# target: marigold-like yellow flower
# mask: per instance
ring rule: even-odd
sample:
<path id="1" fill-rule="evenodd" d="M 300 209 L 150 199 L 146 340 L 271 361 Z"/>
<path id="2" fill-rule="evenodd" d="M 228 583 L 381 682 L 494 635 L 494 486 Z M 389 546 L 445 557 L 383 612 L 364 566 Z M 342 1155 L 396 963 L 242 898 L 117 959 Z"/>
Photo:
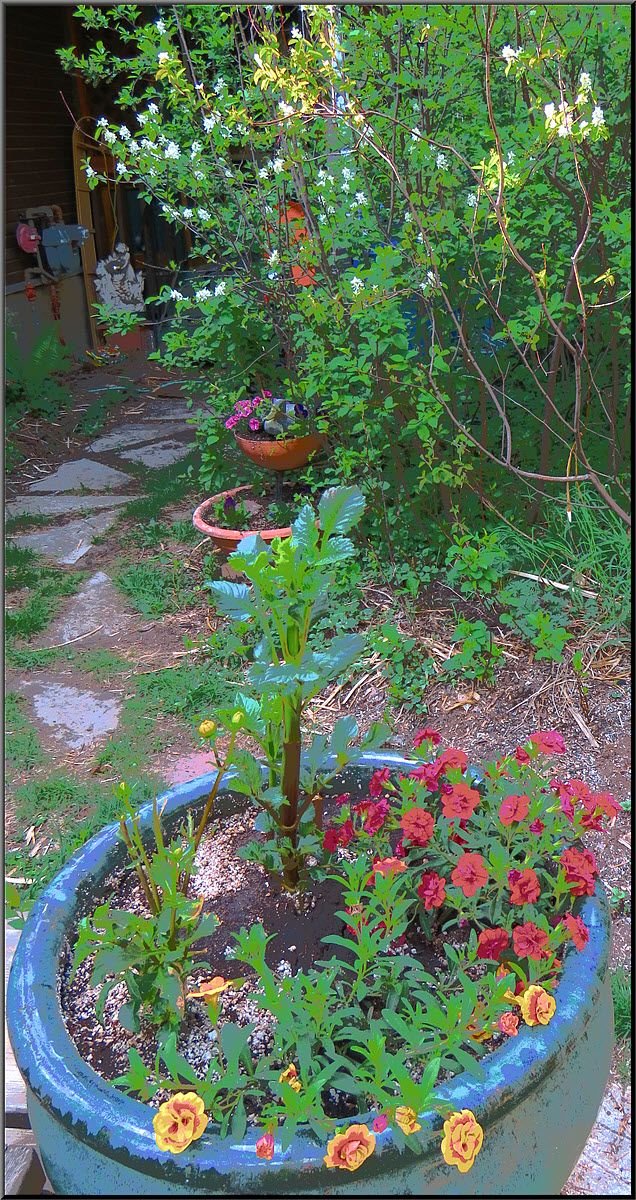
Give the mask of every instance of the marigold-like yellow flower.
<path id="1" fill-rule="evenodd" d="M 444 1136 L 441 1144 L 442 1154 L 447 1164 L 456 1166 L 461 1173 L 465 1173 L 473 1166 L 476 1156 L 483 1144 L 483 1130 L 470 1110 L 465 1109 L 454 1113 L 444 1123 Z"/>
<path id="2" fill-rule="evenodd" d="M 211 738 L 215 733 L 217 728 L 217 724 L 213 721 L 208 719 L 203 721 L 199 726 L 198 730 L 200 737 L 207 739 Z"/>
<path id="3" fill-rule="evenodd" d="M 298 1074 L 296 1066 L 292 1063 L 280 1074 L 278 1082 L 288 1084 L 294 1091 L 299 1092 L 302 1086 Z"/>
<path id="4" fill-rule="evenodd" d="M 324 1157 L 324 1162 L 327 1167 L 344 1169 L 351 1172 L 357 1170 L 373 1152 L 375 1148 L 375 1138 L 366 1125 L 354 1124 L 343 1133 L 338 1134 L 328 1142 L 327 1153 Z"/>
<path id="5" fill-rule="evenodd" d="M 188 999 L 195 998 L 203 999 L 210 1004 L 217 1005 L 221 996 L 226 990 L 235 986 L 234 981 L 230 980 L 226 980 L 221 976 L 217 976 L 211 980 L 202 982 L 199 986 L 198 990 L 188 993 Z"/>
<path id="6" fill-rule="evenodd" d="M 417 1114 L 413 1108 L 406 1106 L 399 1106 L 395 1112 L 395 1121 L 404 1134 L 409 1135 L 421 1130 L 421 1124 L 417 1122 Z"/>
<path id="7" fill-rule="evenodd" d="M 519 997 L 518 1004 L 525 1022 L 528 1026 L 547 1025 L 552 1018 L 556 1010 L 556 999 L 539 985 L 530 985 Z"/>
<path id="8" fill-rule="evenodd" d="M 168 1101 L 162 1104 L 153 1120 L 153 1125 L 156 1143 L 160 1150 L 176 1154 L 180 1153 L 202 1135 L 208 1123 L 208 1118 L 205 1114 L 203 1100 L 194 1093 L 178 1093 Z"/>

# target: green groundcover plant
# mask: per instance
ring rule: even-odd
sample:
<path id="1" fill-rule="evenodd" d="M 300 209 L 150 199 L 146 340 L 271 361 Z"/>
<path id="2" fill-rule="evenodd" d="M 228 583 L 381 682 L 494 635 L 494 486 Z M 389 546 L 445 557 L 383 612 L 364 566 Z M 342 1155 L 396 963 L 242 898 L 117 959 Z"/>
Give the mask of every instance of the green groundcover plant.
<path id="1" fill-rule="evenodd" d="M 410 770 L 377 769 L 359 799 L 338 792 L 338 772 L 385 735 L 380 727 L 356 744 L 355 721 L 341 717 L 329 735 L 307 736 L 303 716 L 311 699 L 330 681 L 347 671 L 361 649 L 357 635 L 329 633 L 316 649 L 311 637 L 313 621 L 325 618 L 335 566 L 354 553 L 348 533 L 361 518 L 364 498 L 355 488 L 325 492 L 315 512 L 308 504 L 296 515 L 290 537 L 265 544 L 256 534 L 245 538 L 229 561 L 249 582 L 218 581 L 211 585 L 220 609 L 242 631 L 247 624 L 258 636 L 244 691 L 201 723 L 199 733 L 216 755 L 219 770 L 196 827 L 192 818 L 166 843 L 155 803 L 152 850 L 141 836 L 126 784 L 121 786 L 121 833 L 148 909 L 143 916 L 102 904 L 81 922 L 74 964 L 94 954 L 92 984 L 101 986 L 100 1006 L 116 982 L 128 991 L 118 1019 L 131 1031 L 150 1021 L 157 1029 L 157 1053 L 150 1066 L 131 1048 L 128 1072 L 114 1082 L 156 1108 L 152 1121 L 159 1150 L 180 1154 L 214 1121 L 223 1137 L 242 1138 L 250 1117 L 261 1126 L 254 1153 L 265 1161 L 274 1161 L 304 1124 L 326 1145 L 326 1167 L 356 1172 L 373 1153 L 377 1137 L 390 1125 L 397 1147 L 420 1153 L 426 1112 L 443 1115 L 442 1157 L 461 1172 L 470 1170 L 487 1134 L 472 1111 L 453 1112 L 437 1093 L 438 1082 L 463 1069 L 481 1076 L 480 1059 L 492 1044 L 549 1023 L 558 1007 L 559 976 L 564 956 L 584 950 L 590 934 L 576 908 L 578 897 L 594 894 L 598 870 L 594 855 L 580 843 L 583 835 L 620 811 L 612 795 L 552 775 L 551 759 L 566 749 L 557 731 L 533 733 L 511 752 L 473 771 L 461 748 L 439 749 L 440 735 L 428 726 L 417 733 Z M 233 932 L 233 955 L 248 971 L 255 1003 L 269 1016 L 267 1045 L 255 1046 L 253 1023 L 241 1026 L 224 1012 L 229 993 L 245 980 L 226 979 L 213 964 L 198 964 L 196 985 L 189 984 L 198 940 L 215 925 L 214 914 L 201 915 L 205 897 L 190 895 L 194 853 L 213 816 L 218 790 L 231 767 L 227 783 L 255 813 L 255 838 L 245 853 L 279 878 L 293 897 L 326 884 L 337 887 L 339 932 L 323 937 L 323 959 L 282 979 L 268 963 L 269 936 L 260 922 Z M 179 1049 L 179 1032 L 191 999 L 204 1004 L 214 1035 L 209 1065 L 196 1069 Z M 426 966 L 418 947 L 437 946 L 440 966 Z"/>

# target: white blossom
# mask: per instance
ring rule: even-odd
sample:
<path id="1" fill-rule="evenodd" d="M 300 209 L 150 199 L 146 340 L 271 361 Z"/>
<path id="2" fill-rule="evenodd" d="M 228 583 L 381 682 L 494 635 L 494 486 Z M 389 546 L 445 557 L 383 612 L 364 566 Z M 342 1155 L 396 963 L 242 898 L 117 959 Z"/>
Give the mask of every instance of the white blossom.
<path id="1" fill-rule="evenodd" d="M 509 64 L 517 59 L 521 52 L 521 48 L 515 49 L 509 45 L 507 45 L 502 48 L 501 53 L 502 58 Z"/>
<path id="2" fill-rule="evenodd" d="M 205 132 L 210 132 L 220 120 L 220 116 L 218 113 L 214 112 L 209 115 L 203 117 L 203 127 Z"/>
<path id="3" fill-rule="evenodd" d="M 159 33 L 163 35 L 166 31 L 165 22 L 161 19 L 154 24 Z"/>
<path id="4" fill-rule="evenodd" d="M 410 210 L 407 210 L 404 214 L 404 223 L 411 223 L 413 219 L 413 218 L 412 214 Z"/>
<path id="5" fill-rule="evenodd" d="M 261 57 L 258 53 L 254 53 L 254 60 L 259 68 L 263 68 L 263 62 Z"/>
<path id="6" fill-rule="evenodd" d="M 215 297 L 221 296 L 225 293 L 227 286 L 226 281 L 221 281 L 215 286 L 214 293 Z"/>
<path id="7" fill-rule="evenodd" d="M 431 286 L 435 286 L 437 281 L 434 272 L 428 269 L 425 280 L 421 282 L 419 286 L 424 294 Z"/>
<path id="8" fill-rule="evenodd" d="M 446 169 L 448 165 L 448 161 L 445 155 L 441 151 L 436 158 L 436 165 L 439 170 Z"/>
<path id="9" fill-rule="evenodd" d="M 573 123 L 571 115 L 565 114 L 562 122 L 559 127 L 558 134 L 561 138 L 568 136 L 571 132 Z"/>
<path id="10" fill-rule="evenodd" d="M 322 224 L 324 224 L 325 223 L 327 218 L 325 213 L 319 213 L 318 218 L 318 222 Z"/>
<path id="11" fill-rule="evenodd" d="M 421 130 L 416 126 L 411 129 L 411 140 L 414 142 L 419 140 L 423 137 Z"/>
<path id="12" fill-rule="evenodd" d="M 152 102 L 148 105 L 148 112 L 152 115 L 158 115 L 159 109 L 156 103 Z"/>
<path id="13" fill-rule="evenodd" d="M 366 205 L 368 202 L 366 195 L 362 192 L 357 192 L 355 195 L 355 200 L 358 205 Z"/>
<path id="14" fill-rule="evenodd" d="M 342 191 L 346 193 L 350 192 L 350 185 L 346 180 L 342 182 L 341 187 Z"/>
<path id="15" fill-rule="evenodd" d="M 330 204 L 330 205 L 327 206 L 326 210 L 327 214 L 331 215 L 335 215 L 336 210 L 334 206 Z"/>
<path id="16" fill-rule="evenodd" d="M 193 172 L 193 176 L 195 180 L 200 181 L 204 179 L 204 174 L 201 170 L 197 170 Z"/>
<path id="17" fill-rule="evenodd" d="M 169 61 L 170 56 L 168 52 L 163 51 L 158 53 L 158 62 L 162 65 Z"/>
<path id="18" fill-rule="evenodd" d="M 117 140 L 116 136 L 112 130 L 106 129 L 104 133 L 104 139 L 107 143 L 112 144 Z"/>
<path id="19" fill-rule="evenodd" d="M 191 146 L 191 158 L 195 157 L 200 153 L 202 149 L 202 145 L 199 141 L 195 140 Z"/>
<path id="20" fill-rule="evenodd" d="M 129 140 L 131 136 L 130 132 L 125 124 L 120 127 L 118 132 L 121 139 L 125 140 Z"/>
<path id="21" fill-rule="evenodd" d="M 297 39 L 301 37 L 301 33 L 299 29 L 296 25 L 293 25 L 291 31 L 291 39 Z"/>
<path id="22" fill-rule="evenodd" d="M 268 256 L 268 265 L 272 266 L 279 262 L 279 251 L 274 248 Z"/>
<path id="23" fill-rule="evenodd" d="M 143 112 L 136 114 L 136 118 L 139 125 L 143 127 L 148 120 L 148 113 Z"/>
<path id="24" fill-rule="evenodd" d="M 279 102 L 278 107 L 280 112 L 283 117 L 289 117 L 293 115 L 296 111 L 294 107 L 290 105 L 285 102 Z"/>
<path id="25" fill-rule="evenodd" d="M 97 122 L 98 127 L 107 128 L 108 124 L 108 120 L 105 117 L 101 117 Z"/>
<path id="26" fill-rule="evenodd" d="M 198 302 L 202 302 L 207 300 L 211 298 L 212 294 L 211 290 L 207 287 L 203 287 L 195 292 L 195 300 Z"/>
<path id="27" fill-rule="evenodd" d="M 590 90 L 592 86 L 591 75 L 587 72 L 583 71 L 580 75 L 580 86 L 583 92 L 586 92 Z"/>
<path id="28" fill-rule="evenodd" d="M 364 288 L 364 284 L 363 280 L 356 276 L 353 276 L 350 281 L 350 286 L 355 296 Z"/>
<path id="29" fill-rule="evenodd" d="M 89 165 L 84 168 L 86 177 L 90 179 L 90 178 L 95 177 L 96 173 L 94 169 Z"/>
<path id="30" fill-rule="evenodd" d="M 510 150 L 507 155 L 507 156 L 506 160 L 508 164 L 513 164 L 515 160 L 515 152 L 512 150 Z"/>
<path id="31" fill-rule="evenodd" d="M 579 123 L 579 130 L 580 130 L 582 134 L 588 127 L 589 129 L 589 122 L 583 119 Z"/>
<path id="32" fill-rule="evenodd" d="M 221 93 L 226 86 L 226 80 L 222 77 L 218 77 L 213 87 L 214 92 L 218 95 Z"/>
<path id="33" fill-rule="evenodd" d="M 175 160 L 179 158 L 180 154 L 179 146 L 173 141 L 169 141 L 165 148 L 164 154 L 166 159 L 170 159 Z"/>
<path id="34" fill-rule="evenodd" d="M 265 167 L 263 167 L 259 169 L 259 177 L 262 179 L 267 179 L 268 177 L 268 169 Z"/>
<path id="35" fill-rule="evenodd" d="M 126 174 L 128 169 L 125 163 L 120 160 L 116 164 L 116 169 L 119 174 Z"/>
<path id="36" fill-rule="evenodd" d="M 478 199 L 476 193 L 469 193 L 466 197 L 466 205 L 471 208 L 477 207 L 478 203 Z"/>
<path id="37" fill-rule="evenodd" d="M 183 219 L 190 220 L 193 216 L 193 210 L 187 207 L 182 210 Z"/>
<path id="38" fill-rule="evenodd" d="M 175 301 L 179 301 L 185 299 L 182 293 L 176 289 L 172 288 L 170 292 L 170 298 Z"/>
<path id="39" fill-rule="evenodd" d="M 598 127 L 604 124 L 605 120 L 602 108 L 597 105 L 593 110 L 591 117 L 591 124 L 596 127 Z"/>
<path id="40" fill-rule="evenodd" d="M 278 157 L 273 160 L 270 160 L 269 165 L 275 174 L 278 174 L 282 172 L 284 168 L 284 159 Z"/>
<path id="41" fill-rule="evenodd" d="M 206 209 L 202 208 L 197 208 L 197 214 L 200 220 L 204 222 L 210 220 L 210 213 Z"/>
<path id="42" fill-rule="evenodd" d="M 416 239 L 418 243 L 423 244 L 424 242 L 424 236 L 422 231 L 419 231 Z"/>
<path id="43" fill-rule="evenodd" d="M 342 171 L 342 177 L 346 180 L 350 180 L 354 178 L 354 173 L 348 167 L 344 167 Z"/>

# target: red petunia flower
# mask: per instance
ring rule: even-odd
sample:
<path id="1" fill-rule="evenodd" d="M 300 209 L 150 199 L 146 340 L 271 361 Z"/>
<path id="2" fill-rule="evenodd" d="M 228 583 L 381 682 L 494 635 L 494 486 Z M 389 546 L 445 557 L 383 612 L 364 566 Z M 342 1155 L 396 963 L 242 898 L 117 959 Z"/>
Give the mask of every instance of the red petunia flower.
<path id="1" fill-rule="evenodd" d="M 534 870 L 529 868 L 520 871 L 515 869 L 508 872 L 508 881 L 510 888 L 510 904 L 521 905 L 528 903 L 533 903 L 538 899 L 541 890 L 538 878 Z"/>
<path id="2" fill-rule="evenodd" d="M 440 733 L 429 726 L 417 731 L 414 738 L 413 744 L 415 748 L 419 748 L 423 742 L 427 741 L 434 745 L 438 745 L 441 741 L 441 737 Z"/>
<path id="3" fill-rule="evenodd" d="M 345 847 L 349 845 L 349 844 L 355 836 L 355 830 L 351 819 L 349 819 L 340 827 L 340 838 L 339 842 L 340 846 Z"/>
<path id="4" fill-rule="evenodd" d="M 388 1125 L 388 1119 L 385 1113 L 381 1113 L 372 1120 L 372 1128 L 375 1133 L 381 1133 L 385 1131 Z"/>
<path id="5" fill-rule="evenodd" d="M 406 865 L 398 857 L 387 857 L 387 858 L 373 862 L 371 874 L 367 883 L 377 874 L 384 876 L 406 871 Z"/>
<path id="6" fill-rule="evenodd" d="M 406 811 L 400 819 L 400 823 L 404 836 L 414 845 L 422 847 L 427 845 L 433 833 L 435 824 L 433 816 L 423 808 L 415 807 Z"/>
<path id="7" fill-rule="evenodd" d="M 389 768 L 383 768 L 375 771 L 372 776 L 370 781 L 368 790 L 370 796 L 374 797 L 379 796 L 386 790 L 385 785 L 389 782 L 391 773 Z"/>
<path id="8" fill-rule="evenodd" d="M 459 768 L 463 774 L 468 764 L 468 759 L 466 754 L 462 751 L 453 747 L 449 747 L 435 760 L 435 766 L 438 776 L 443 773 L 448 769 L 455 768 Z"/>
<path id="9" fill-rule="evenodd" d="M 543 831 L 545 827 L 544 823 L 540 819 L 536 818 L 528 827 L 530 832 L 540 835 Z"/>
<path id="10" fill-rule="evenodd" d="M 323 849 L 329 853 L 334 853 L 340 844 L 340 831 L 334 827 L 330 827 L 325 830 L 323 838 Z"/>
<path id="11" fill-rule="evenodd" d="M 522 746 L 517 746 L 514 752 L 514 756 L 518 763 L 525 765 L 531 761 L 530 756 L 526 750 Z"/>
<path id="12" fill-rule="evenodd" d="M 383 826 L 390 811 L 388 799 L 383 798 L 378 801 L 366 800 L 359 803 L 354 806 L 352 811 L 358 814 L 366 814 L 363 824 L 363 829 L 367 834 L 372 835 L 378 832 Z"/>
<path id="13" fill-rule="evenodd" d="M 417 894 L 424 903 L 424 908 L 429 911 L 434 908 L 439 908 L 444 902 L 446 897 L 445 888 L 445 880 L 434 872 L 428 872 L 422 875 L 421 881 L 417 889 Z"/>
<path id="14" fill-rule="evenodd" d="M 562 754 L 566 752 L 566 746 L 562 736 L 556 729 L 551 731 L 539 732 L 530 735 L 529 740 L 535 745 L 539 752 L 546 755 L 555 754 Z"/>
<path id="15" fill-rule="evenodd" d="M 601 830 L 603 818 L 613 819 L 622 811 L 622 807 L 609 792 L 601 793 L 588 792 L 587 796 L 581 798 L 584 811 L 581 817 L 581 825 L 587 830 Z"/>
<path id="16" fill-rule="evenodd" d="M 520 958 L 526 957 L 539 961 L 547 948 L 549 939 L 547 933 L 540 929 L 532 922 L 527 922 L 523 925 L 517 926 L 512 931 L 514 953 Z"/>
<path id="17" fill-rule="evenodd" d="M 595 890 L 595 880 L 598 873 L 598 868 L 594 854 L 588 849 L 580 851 L 573 847 L 564 851 L 559 861 L 565 872 L 566 882 L 572 885 L 571 892 L 573 896 L 593 895 Z"/>
<path id="18" fill-rule="evenodd" d="M 506 929 L 502 927 L 493 927 L 493 928 L 482 930 L 479 935 L 477 946 L 477 957 L 484 959 L 497 960 L 502 952 L 507 949 L 510 940 L 509 935 Z"/>
<path id="19" fill-rule="evenodd" d="M 589 929 L 581 918 L 568 913 L 561 921 L 567 930 L 577 950 L 582 951 L 589 941 Z"/>
<path id="20" fill-rule="evenodd" d="M 483 857 L 478 853 L 473 852 L 462 854 L 451 874 L 451 880 L 463 893 L 468 898 L 472 897 L 488 881 L 488 874 Z"/>
<path id="21" fill-rule="evenodd" d="M 442 814 L 448 818 L 458 817 L 466 820 L 472 816 L 481 799 L 480 793 L 462 782 L 452 786 L 450 793 L 444 794 L 442 801 Z"/>
<path id="22" fill-rule="evenodd" d="M 504 826 L 510 826 L 515 822 L 519 822 L 525 819 L 528 815 L 530 801 L 528 795 L 510 795 L 503 800 L 499 810 L 499 819 Z"/>
<path id="23" fill-rule="evenodd" d="M 419 766 L 409 773 L 409 777 L 415 779 L 424 784 L 428 791 L 433 792 L 438 791 L 439 783 L 438 773 L 434 764 L 428 763 L 424 763 Z"/>

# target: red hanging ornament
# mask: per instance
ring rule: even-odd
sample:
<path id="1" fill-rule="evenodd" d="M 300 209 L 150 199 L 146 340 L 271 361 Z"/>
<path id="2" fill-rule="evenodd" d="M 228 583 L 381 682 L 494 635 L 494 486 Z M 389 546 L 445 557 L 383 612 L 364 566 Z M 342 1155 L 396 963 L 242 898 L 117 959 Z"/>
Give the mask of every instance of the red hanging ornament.
<path id="1" fill-rule="evenodd" d="M 36 300 L 36 295 L 37 295 L 35 286 L 30 280 L 25 282 L 25 294 L 26 298 L 29 303 L 34 303 Z"/>

